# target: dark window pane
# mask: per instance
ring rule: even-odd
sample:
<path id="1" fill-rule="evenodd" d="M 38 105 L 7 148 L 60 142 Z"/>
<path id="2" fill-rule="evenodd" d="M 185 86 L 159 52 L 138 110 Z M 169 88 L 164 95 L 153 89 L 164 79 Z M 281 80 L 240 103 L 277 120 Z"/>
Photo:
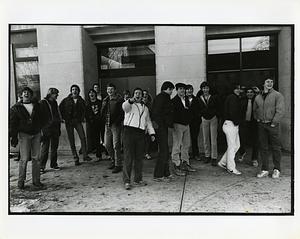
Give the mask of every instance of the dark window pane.
<path id="1" fill-rule="evenodd" d="M 275 69 L 271 70 L 259 70 L 243 71 L 242 73 L 241 82 L 240 82 L 242 86 L 251 87 L 256 86 L 260 88 L 261 88 L 264 83 L 264 80 L 267 78 L 271 77 L 274 81 L 275 85 L 274 86 L 275 89 L 277 86 L 277 79 L 275 78 L 276 76 Z"/>

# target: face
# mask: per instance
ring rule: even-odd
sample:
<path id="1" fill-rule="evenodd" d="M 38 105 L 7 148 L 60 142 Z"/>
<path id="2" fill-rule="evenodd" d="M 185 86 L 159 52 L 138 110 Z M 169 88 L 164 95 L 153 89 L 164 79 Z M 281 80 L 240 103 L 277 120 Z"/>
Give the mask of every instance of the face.
<path id="1" fill-rule="evenodd" d="M 174 89 L 170 88 L 169 88 L 166 90 L 164 91 L 171 96 L 173 92 Z"/>
<path id="2" fill-rule="evenodd" d="M 185 96 L 185 88 L 183 87 L 179 87 L 177 90 L 177 92 L 178 96 L 182 97 Z"/>
<path id="3" fill-rule="evenodd" d="M 31 93 L 27 90 L 23 91 L 21 96 L 22 96 L 23 101 L 26 101 L 24 102 L 29 101 L 30 101 L 32 97 Z"/>
<path id="4" fill-rule="evenodd" d="M 233 93 L 234 91 L 234 95 L 235 94 L 239 96 L 241 91 L 240 88 L 240 86 L 238 86 L 234 89 Z"/>
<path id="5" fill-rule="evenodd" d="M 126 100 L 130 98 L 130 94 L 124 94 L 124 99 Z"/>
<path id="6" fill-rule="evenodd" d="M 94 85 L 93 89 L 98 93 L 100 91 L 99 86 L 100 85 Z"/>
<path id="7" fill-rule="evenodd" d="M 79 95 L 79 91 L 77 87 L 72 87 L 71 89 L 71 93 L 73 97 L 77 97 Z"/>
<path id="8" fill-rule="evenodd" d="M 57 98 L 59 94 L 58 93 L 54 93 L 50 95 L 50 98 L 53 100 L 57 100 Z"/>
<path id="9" fill-rule="evenodd" d="M 202 88 L 203 93 L 205 94 L 209 94 L 209 90 L 210 90 L 209 86 L 206 86 Z"/>
<path id="10" fill-rule="evenodd" d="M 135 90 L 134 93 L 134 97 L 137 103 L 140 103 L 142 99 L 143 93 L 141 90 Z"/>
<path id="11" fill-rule="evenodd" d="M 110 97 L 111 96 L 115 94 L 115 88 L 113 87 L 107 87 L 107 93 Z"/>
<path id="12" fill-rule="evenodd" d="M 189 96 L 193 95 L 193 88 L 191 87 L 186 90 L 186 95 Z"/>
<path id="13" fill-rule="evenodd" d="M 91 91 L 89 92 L 89 96 L 91 100 L 95 100 L 96 98 L 96 96 L 95 92 Z"/>
<path id="14" fill-rule="evenodd" d="M 266 79 L 264 84 L 264 88 L 267 90 L 269 90 L 273 88 L 273 80 L 271 79 Z"/>
<path id="15" fill-rule="evenodd" d="M 252 89 L 248 89 L 246 93 L 246 95 L 248 99 L 252 99 L 253 98 L 255 94 L 253 90 Z"/>
<path id="16" fill-rule="evenodd" d="M 143 97 L 146 98 L 148 97 L 148 92 L 147 91 L 143 91 Z"/>

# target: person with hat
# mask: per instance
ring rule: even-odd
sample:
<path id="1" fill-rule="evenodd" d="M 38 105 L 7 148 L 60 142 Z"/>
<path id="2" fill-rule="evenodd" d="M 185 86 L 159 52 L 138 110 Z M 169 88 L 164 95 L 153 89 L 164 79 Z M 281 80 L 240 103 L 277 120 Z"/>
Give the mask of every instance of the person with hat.
<path id="1" fill-rule="evenodd" d="M 82 165 L 79 161 L 79 157 L 76 150 L 75 143 L 74 132 L 75 128 L 80 138 L 81 143 L 81 147 L 84 161 L 89 161 L 92 159 L 88 155 L 87 150 L 87 146 L 85 132 L 82 124 L 85 118 L 86 104 L 84 100 L 80 95 L 80 89 L 78 85 L 72 85 L 70 88 L 70 93 L 67 97 L 63 99 L 59 106 L 59 109 L 61 113 L 62 118 L 65 122 L 65 125 L 70 145 L 76 166 Z"/>
<path id="2" fill-rule="evenodd" d="M 40 190 L 45 188 L 43 184 L 40 181 L 40 150 L 41 130 L 43 126 L 45 121 L 41 113 L 40 106 L 38 102 L 33 100 L 33 93 L 32 88 L 26 87 L 22 89 L 21 97 L 22 95 L 22 100 L 18 102 L 11 108 L 10 112 L 10 116 L 9 133 L 11 141 L 11 146 L 16 147 L 19 141 L 20 153 L 18 187 L 20 189 L 25 189 L 26 172 L 27 168 L 27 163 L 31 157 L 32 163 L 32 190 Z"/>
<path id="3" fill-rule="evenodd" d="M 188 98 L 187 99 L 185 92 L 187 86 L 183 83 L 177 83 L 175 86 L 177 94 L 172 100 L 174 108 L 174 128 L 172 133 L 173 137 L 172 155 L 172 159 L 174 171 L 175 174 L 179 176 L 183 176 L 187 173 L 184 172 L 195 172 L 196 170 L 190 165 L 189 158 L 190 136 L 190 130 L 189 125 L 191 121 L 192 114 L 191 109 Z"/>
<path id="4" fill-rule="evenodd" d="M 51 144 L 50 157 L 50 167 L 55 170 L 61 170 L 57 163 L 57 151 L 59 143 L 59 138 L 61 131 L 60 132 L 61 118 L 60 113 L 58 108 L 57 99 L 59 90 L 55 88 L 49 88 L 48 92 L 45 98 L 40 101 L 41 111 L 42 115 L 46 118 L 46 125 L 42 128 L 41 149 L 41 173 L 45 173 L 45 169 L 48 158 L 50 144 Z"/>

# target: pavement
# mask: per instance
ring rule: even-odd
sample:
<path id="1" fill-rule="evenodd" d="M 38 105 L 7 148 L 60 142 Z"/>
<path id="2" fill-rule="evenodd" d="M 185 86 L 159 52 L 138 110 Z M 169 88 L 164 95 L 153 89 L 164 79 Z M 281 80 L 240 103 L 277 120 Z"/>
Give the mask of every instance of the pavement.
<path id="1" fill-rule="evenodd" d="M 282 163 L 282 170 L 280 178 L 276 179 L 269 177 L 259 179 L 255 177 L 258 169 L 248 164 L 248 154 L 243 163 L 237 162 L 237 167 L 243 174 L 238 176 L 230 174 L 220 167 L 214 167 L 201 161 L 191 160 L 191 164 L 197 171 L 182 177 L 177 176 L 170 182 L 153 182 L 153 172 L 156 159 L 144 161 L 144 180 L 148 182 L 148 186 L 140 187 L 134 187 L 130 190 L 125 190 L 122 180 L 122 173 L 114 174 L 108 168 L 110 161 L 103 161 L 97 162 L 94 155 L 89 155 L 94 159 L 89 162 L 85 162 L 80 166 L 75 166 L 70 151 L 59 151 L 58 162 L 62 170 L 56 171 L 46 167 L 46 173 L 41 175 L 41 182 L 46 185 L 46 189 L 39 191 L 31 191 L 29 187 L 31 183 L 31 162 L 28 163 L 26 186 L 25 190 L 17 189 L 18 163 L 10 158 L 10 213 L 17 213 L 87 213 L 106 214 L 115 213 L 119 214 L 134 213 L 142 214 L 147 213 L 169 213 L 173 214 L 190 213 L 292 213 L 291 196 L 291 155 L 283 152 Z"/>

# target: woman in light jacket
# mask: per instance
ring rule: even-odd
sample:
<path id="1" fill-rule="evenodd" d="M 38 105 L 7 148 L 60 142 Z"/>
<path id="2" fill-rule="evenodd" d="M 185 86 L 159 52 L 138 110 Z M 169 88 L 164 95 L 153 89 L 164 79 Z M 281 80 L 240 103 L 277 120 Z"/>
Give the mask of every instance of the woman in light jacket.
<path id="1" fill-rule="evenodd" d="M 149 113 L 149 109 L 142 101 L 143 92 L 141 88 L 136 88 L 133 92 L 133 97 L 127 100 L 123 103 L 122 107 L 125 113 L 123 143 L 124 141 L 124 156 L 123 179 L 126 191 L 127 190 L 131 189 L 131 178 L 132 164 L 134 164 L 134 179 L 133 186 L 143 186 L 148 185 L 142 179 L 143 160 L 145 153 L 145 135 L 146 131 L 151 137 L 151 141 L 155 141 L 155 132 L 153 128 Z"/>

